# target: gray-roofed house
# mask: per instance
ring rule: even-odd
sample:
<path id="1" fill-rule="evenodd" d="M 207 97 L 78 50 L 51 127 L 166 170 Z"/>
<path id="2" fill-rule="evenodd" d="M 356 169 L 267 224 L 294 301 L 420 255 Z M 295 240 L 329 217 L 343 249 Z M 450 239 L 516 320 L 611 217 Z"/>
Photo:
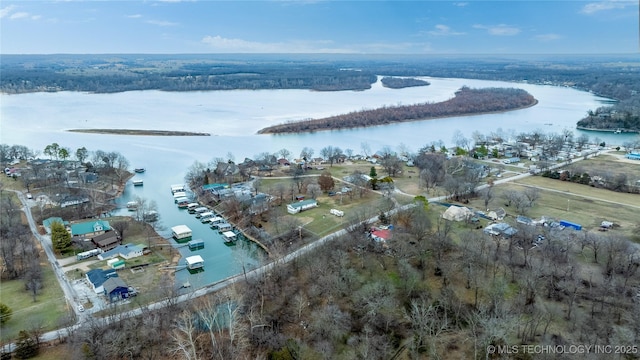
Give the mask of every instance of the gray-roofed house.
<path id="1" fill-rule="evenodd" d="M 98 260 L 104 260 L 112 258 L 119 256 L 128 259 L 138 257 L 143 255 L 146 248 L 146 246 L 139 244 L 123 244 L 125 245 L 120 245 L 110 250 L 98 255 Z"/>
<path id="2" fill-rule="evenodd" d="M 91 240 L 95 245 L 95 246 L 99 248 L 103 251 L 108 251 L 115 248 L 120 244 L 120 239 L 115 231 L 110 231 L 93 237 Z"/>
<path id="3" fill-rule="evenodd" d="M 114 277 L 106 280 L 103 285 L 104 293 L 107 298 L 112 302 L 113 302 L 128 298 L 129 288 L 123 280 L 118 277 Z"/>

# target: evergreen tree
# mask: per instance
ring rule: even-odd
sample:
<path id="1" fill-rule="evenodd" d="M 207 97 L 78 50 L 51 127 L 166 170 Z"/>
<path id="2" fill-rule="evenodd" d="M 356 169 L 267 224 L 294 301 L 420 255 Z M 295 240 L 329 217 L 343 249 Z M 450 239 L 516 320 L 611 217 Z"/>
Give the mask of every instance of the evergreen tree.
<path id="1" fill-rule="evenodd" d="M 11 319 L 12 315 L 12 311 L 10 307 L 3 303 L 0 303 L 0 324 L 3 324 L 7 322 Z"/>
<path id="2" fill-rule="evenodd" d="M 62 253 L 69 249 L 72 243 L 71 238 L 71 234 L 67 231 L 62 223 L 58 222 L 53 222 L 51 225 L 51 237 L 52 243 L 54 250 L 58 253 Z"/>

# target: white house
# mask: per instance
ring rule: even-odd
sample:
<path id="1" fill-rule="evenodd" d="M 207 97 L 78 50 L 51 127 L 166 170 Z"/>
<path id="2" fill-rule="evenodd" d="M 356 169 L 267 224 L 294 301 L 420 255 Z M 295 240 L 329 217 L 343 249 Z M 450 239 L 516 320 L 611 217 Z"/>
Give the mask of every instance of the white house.
<path id="1" fill-rule="evenodd" d="M 305 200 L 287 205 L 287 211 L 291 214 L 296 214 L 302 211 L 313 208 L 318 206 L 318 204 L 316 200 L 310 199 L 309 200 Z"/>

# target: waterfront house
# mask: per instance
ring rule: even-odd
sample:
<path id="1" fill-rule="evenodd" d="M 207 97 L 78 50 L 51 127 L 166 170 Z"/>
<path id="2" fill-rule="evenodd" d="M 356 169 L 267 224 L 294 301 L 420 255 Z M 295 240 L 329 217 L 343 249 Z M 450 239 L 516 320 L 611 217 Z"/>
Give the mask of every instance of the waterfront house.
<path id="1" fill-rule="evenodd" d="M 117 247 L 120 243 L 120 239 L 115 231 L 109 231 L 91 238 L 91 241 L 95 246 L 103 251 L 108 251 L 113 249 Z"/>
<path id="2" fill-rule="evenodd" d="M 96 236 L 103 234 L 106 232 L 111 231 L 111 228 L 108 221 L 104 220 L 93 220 L 84 222 L 72 224 L 70 225 L 71 231 L 72 236 L 82 238 L 85 240 L 89 240 Z"/>
<path id="3" fill-rule="evenodd" d="M 119 256 L 125 259 L 130 259 L 142 256 L 147 248 L 146 246 L 139 244 L 125 244 L 123 245 L 119 245 L 115 247 L 110 250 L 98 255 L 98 259 L 102 260 L 109 259 Z"/>

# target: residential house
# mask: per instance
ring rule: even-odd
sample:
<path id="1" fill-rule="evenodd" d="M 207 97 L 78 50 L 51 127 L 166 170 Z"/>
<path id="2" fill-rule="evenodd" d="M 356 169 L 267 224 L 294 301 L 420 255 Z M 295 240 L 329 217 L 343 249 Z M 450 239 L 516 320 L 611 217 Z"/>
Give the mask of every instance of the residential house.
<path id="1" fill-rule="evenodd" d="M 71 231 L 72 236 L 76 236 L 91 239 L 96 236 L 112 230 L 108 221 L 104 220 L 93 220 L 84 222 L 72 224 L 70 225 Z"/>
<path id="2" fill-rule="evenodd" d="M 83 203 L 87 203 L 90 201 L 88 197 L 83 196 L 79 196 L 69 195 L 64 197 L 64 198 L 60 200 L 60 207 L 63 208 L 70 206 L 78 205 Z"/>
<path id="3" fill-rule="evenodd" d="M 97 174 L 93 172 L 80 172 L 79 174 L 78 172 L 78 177 L 82 183 L 88 184 L 97 182 L 98 178 Z"/>
<path id="4" fill-rule="evenodd" d="M 375 227 L 370 230 L 370 237 L 375 241 L 384 243 L 391 239 L 392 235 L 391 229 L 387 228 L 388 229 L 384 229 Z"/>
<path id="5" fill-rule="evenodd" d="M 138 257 L 143 256 L 147 247 L 141 244 L 125 244 L 123 245 L 119 245 L 115 247 L 110 250 L 98 255 L 98 259 L 101 260 L 110 259 L 119 256 L 125 259 L 130 259 Z"/>
<path id="6" fill-rule="evenodd" d="M 112 302 L 118 301 L 129 297 L 129 288 L 123 280 L 118 277 L 114 277 L 106 280 L 103 285 L 103 292 L 106 297 Z"/>
<path id="7" fill-rule="evenodd" d="M 318 206 L 318 205 L 317 201 L 313 199 L 308 199 L 310 200 L 305 200 L 293 203 L 287 205 L 287 211 L 291 214 L 296 214 L 302 211 L 313 208 Z"/>
<path id="8" fill-rule="evenodd" d="M 59 217 L 51 217 L 44 220 L 43 221 L 43 226 L 48 234 L 52 233 L 51 232 L 51 227 L 52 223 L 57 222 L 63 224 L 67 229 L 68 227 L 69 222 L 65 221 L 63 221 L 63 219 Z"/>
<path id="9" fill-rule="evenodd" d="M 290 162 L 286 159 L 285 158 L 281 158 L 277 160 L 278 165 L 283 166 L 290 166 Z"/>
<path id="10" fill-rule="evenodd" d="M 518 231 L 509 225 L 510 224 L 504 223 L 495 223 L 486 227 L 483 231 L 487 234 L 494 235 L 496 236 L 501 235 L 508 238 L 512 236 Z"/>
<path id="11" fill-rule="evenodd" d="M 109 231 L 102 234 L 92 237 L 91 240 L 95 246 L 103 251 L 108 251 L 117 247 L 120 243 L 120 239 L 115 231 Z"/>
<path id="12" fill-rule="evenodd" d="M 118 277 L 117 272 L 113 269 L 104 270 L 102 269 L 94 269 L 87 272 L 85 276 L 91 285 L 95 293 L 99 294 L 104 292 L 104 288 L 103 286 L 105 282 L 109 279 L 114 277 Z"/>

